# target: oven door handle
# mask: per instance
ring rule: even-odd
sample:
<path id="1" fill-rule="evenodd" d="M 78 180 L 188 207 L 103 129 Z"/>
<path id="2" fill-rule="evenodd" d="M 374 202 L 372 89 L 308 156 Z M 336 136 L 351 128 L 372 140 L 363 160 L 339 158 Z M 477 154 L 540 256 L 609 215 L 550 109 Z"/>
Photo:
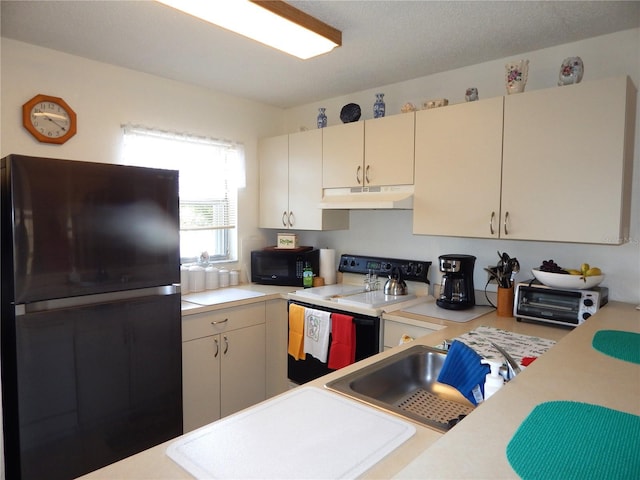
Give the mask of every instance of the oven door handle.
<path id="1" fill-rule="evenodd" d="M 356 325 L 370 326 L 374 326 L 375 325 L 375 321 L 374 319 L 366 318 L 353 317 L 353 323 Z"/>

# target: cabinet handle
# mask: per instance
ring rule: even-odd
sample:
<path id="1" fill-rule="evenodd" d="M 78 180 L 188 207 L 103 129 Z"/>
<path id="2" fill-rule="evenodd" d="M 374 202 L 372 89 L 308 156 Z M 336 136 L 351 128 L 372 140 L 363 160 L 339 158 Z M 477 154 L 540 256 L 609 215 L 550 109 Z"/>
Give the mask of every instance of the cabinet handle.
<path id="1" fill-rule="evenodd" d="M 367 165 L 365 171 L 365 178 L 366 184 L 369 184 L 370 182 L 369 175 L 370 165 Z"/>
<path id="2" fill-rule="evenodd" d="M 295 217 L 292 211 L 291 212 L 290 210 L 288 219 L 289 227 L 293 227 L 295 222 Z"/>
<path id="3" fill-rule="evenodd" d="M 360 164 L 357 168 L 356 175 L 356 179 L 358 184 L 361 184 L 362 182 L 360 178 L 360 173 L 362 169 L 362 167 Z"/>
<path id="4" fill-rule="evenodd" d="M 494 233 L 493 223 L 495 216 L 495 211 L 493 211 L 492 210 L 489 224 L 490 228 L 490 234 L 493 235 L 494 235 L 495 231 Z"/>
<path id="5" fill-rule="evenodd" d="M 282 217 L 282 223 L 285 228 L 287 226 L 287 222 L 286 217 L 287 217 L 287 213 L 288 212 L 284 211 Z"/>
<path id="6" fill-rule="evenodd" d="M 228 322 L 228 318 L 223 319 L 225 320 L 219 321 L 213 321 L 212 320 L 211 325 L 215 326 L 216 325 L 222 324 Z"/>
<path id="7" fill-rule="evenodd" d="M 214 341 L 216 349 L 215 351 L 214 358 L 218 358 L 217 357 L 219 353 L 219 343 L 217 337 Z"/>
<path id="8" fill-rule="evenodd" d="M 225 347 L 223 353 L 223 354 L 227 354 L 229 346 L 228 342 L 228 338 L 226 336 L 222 337 L 224 338 Z"/>
<path id="9" fill-rule="evenodd" d="M 509 213 L 508 210 L 505 214 L 504 223 L 504 231 L 505 235 L 509 235 L 507 225 L 508 223 Z"/>

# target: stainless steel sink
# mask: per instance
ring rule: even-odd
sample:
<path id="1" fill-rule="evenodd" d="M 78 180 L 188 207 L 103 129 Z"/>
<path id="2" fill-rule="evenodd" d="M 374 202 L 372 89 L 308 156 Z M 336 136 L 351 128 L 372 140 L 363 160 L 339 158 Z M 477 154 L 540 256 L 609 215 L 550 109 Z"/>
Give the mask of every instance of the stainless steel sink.
<path id="1" fill-rule="evenodd" d="M 326 388 L 394 414 L 401 416 L 442 432 L 446 432 L 475 408 L 464 396 L 451 386 L 437 382 L 438 376 L 446 357 L 446 352 L 423 345 L 416 345 L 345 376 L 325 384 Z"/>

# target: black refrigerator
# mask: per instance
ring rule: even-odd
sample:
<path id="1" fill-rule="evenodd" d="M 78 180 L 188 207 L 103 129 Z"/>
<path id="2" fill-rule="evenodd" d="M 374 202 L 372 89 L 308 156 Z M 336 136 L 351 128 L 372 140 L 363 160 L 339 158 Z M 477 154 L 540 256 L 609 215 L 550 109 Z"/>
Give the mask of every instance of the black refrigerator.
<path id="1" fill-rule="evenodd" d="M 1 308 L 0 331 L 4 447 L 6 479 L 71 479 L 182 434 L 181 323 L 179 277 L 178 175 L 176 171 L 12 155 L 1 160 Z"/>

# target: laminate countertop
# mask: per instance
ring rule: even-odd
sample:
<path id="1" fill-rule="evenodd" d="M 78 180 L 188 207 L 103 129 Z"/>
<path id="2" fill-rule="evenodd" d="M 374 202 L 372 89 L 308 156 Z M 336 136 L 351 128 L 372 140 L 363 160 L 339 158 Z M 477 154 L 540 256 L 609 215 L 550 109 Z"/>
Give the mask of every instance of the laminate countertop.
<path id="1" fill-rule="evenodd" d="M 610 302 L 586 322 L 572 330 L 558 327 L 517 321 L 513 318 L 498 317 L 492 312 L 466 323 L 458 323 L 420 317 L 401 312 L 395 315 L 439 326 L 439 330 L 419 338 L 414 342 L 433 346 L 481 326 L 493 327 L 557 341 L 554 346 L 488 400 L 480 405 L 453 429 L 444 435 L 415 423 L 416 434 L 363 474 L 361 478 L 454 478 L 458 479 L 519 478 L 507 459 L 506 448 L 518 428 L 536 406 L 544 402 L 563 400 L 589 403 L 640 416 L 640 365 L 605 355 L 592 346 L 594 335 L 601 330 L 615 330 L 640 334 L 640 312 L 633 305 L 616 302 Z M 192 477 L 164 454 L 172 440 L 86 475 L 84 479 L 188 479 Z M 409 347 L 415 343 L 408 343 L 386 351 L 314 381 L 310 385 L 321 387 L 327 382 Z M 580 455 L 567 445 L 567 455 Z"/>

